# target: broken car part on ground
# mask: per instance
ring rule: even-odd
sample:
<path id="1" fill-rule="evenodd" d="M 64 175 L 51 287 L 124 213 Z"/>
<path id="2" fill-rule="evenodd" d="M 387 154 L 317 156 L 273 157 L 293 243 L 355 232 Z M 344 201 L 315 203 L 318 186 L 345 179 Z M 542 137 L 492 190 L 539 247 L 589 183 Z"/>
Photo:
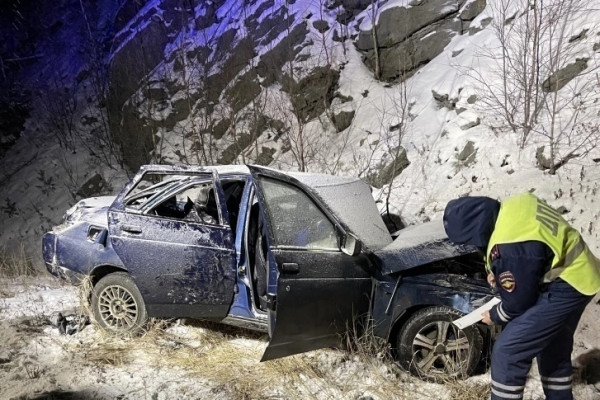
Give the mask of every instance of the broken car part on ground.
<path id="1" fill-rule="evenodd" d="M 459 331 L 451 321 L 488 301 L 494 295 L 487 286 L 477 249 L 450 244 L 440 221 L 434 221 L 402 230 L 394 241 L 386 229 L 367 184 L 359 179 L 318 174 L 290 173 L 257 166 L 177 167 L 172 166 L 144 166 L 117 196 L 84 199 L 67 211 L 64 222 L 43 236 L 43 254 L 48 271 L 76 283 L 89 275 L 93 287 L 90 298 L 95 321 L 111 331 L 135 331 L 150 317 L 187 317 L 204 319 L 268 332 L 270 340 L 262 361 L 339 344 L 341 334 L 370 320 L 373 334 L 390 342 L 395 360 L 414 373 L 430 379 L 471 374 L 477 366 L 483 351 L 483 339 L 494 333 L 479 324 Z"/>

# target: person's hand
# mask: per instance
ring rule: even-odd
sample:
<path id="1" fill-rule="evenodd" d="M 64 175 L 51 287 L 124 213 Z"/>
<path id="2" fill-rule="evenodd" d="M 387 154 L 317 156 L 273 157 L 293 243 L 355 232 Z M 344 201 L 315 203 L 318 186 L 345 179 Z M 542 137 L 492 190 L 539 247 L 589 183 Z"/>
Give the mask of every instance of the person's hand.
<path id="1" fill-rule="evenodd" d="M 491 311 L 487 310 L 482 313 L 482 322 L 489 326 L 494 325 L 494 323 L 491 319 L 490 312 Z"/>
<path id="2" fill-rule="evenodd" d="M 496 284 L 495 277 L 493 273 L 489 273 L 487 276 L 487 281 L 489 285 L 493 288 L 496 288 Z"/>

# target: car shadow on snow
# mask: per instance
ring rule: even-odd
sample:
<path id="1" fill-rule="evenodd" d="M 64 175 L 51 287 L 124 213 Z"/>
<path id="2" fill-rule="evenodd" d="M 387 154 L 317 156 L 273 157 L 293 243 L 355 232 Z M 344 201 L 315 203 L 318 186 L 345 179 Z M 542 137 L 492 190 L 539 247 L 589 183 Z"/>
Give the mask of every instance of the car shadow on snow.
<path id="1" fill-rule="evenodd" d="M 85 391 L 78 392 L 57 390 L 52 390 L 54 391 L 49 391 L 38 394 L 17 398 L 20 400 L 60 400 L 81 400 L 92 399 L 96 398 L 93 394 Z"/>
<path id="2" fill-rule="evenodd" d="M 244 338 L 258 340 L 268 340 L 268 336 L 266 333 L 243 328 L 234 326 L 226 325 L 218 322 L 189 318 L 181 319 L 181 324 L 185 326 L 210 330 L 214 333 L 220 334 L 226 337 L 234 337 L 243 336 Z"/>
<path id="3" fill-rule="evenodd" d="M 582 382 L 586 382 L 588 384 L 595 384 L 600 382 L 600 349 L 596 348 L 589 351 L 577 357 L 576 362 L 578 374 Z"/>

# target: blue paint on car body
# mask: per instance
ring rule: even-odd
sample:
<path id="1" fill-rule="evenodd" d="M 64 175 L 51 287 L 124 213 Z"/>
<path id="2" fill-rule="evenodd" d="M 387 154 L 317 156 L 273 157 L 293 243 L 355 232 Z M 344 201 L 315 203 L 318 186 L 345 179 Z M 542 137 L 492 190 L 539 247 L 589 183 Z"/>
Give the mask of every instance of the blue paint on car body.
<path id="1" fill-rule="evenodd" d="M 149 317 L 191 317 L 213 320 L 269 332 L 271 343 L 263 359 L 269 359 L 333 344 L 355 313 L 368 314 L 373 321 L 375 335 L 388 338 L 395 325 L 414 309 L 434 305 L 443 305 L 465 313 L 492 295 L 483 278 L 478 280 L 475 273 L 466 278 L 463 272 L 438 273 L 445 263 L 460 269 L 460 264 L 474 264 L 475 249 L 452 245 L 436 222 L 408 229 L 392 242 L 381 230 L 384 226 L 367 186 L 359 179 L 312 174 L 289 174 L 261 167 L 229 166 L 210 167 L 144 166 L 117 196 L 83 200 L 69 210 L 63 224 L 42 236 L 43 259 L 50 273 L 76 283 L 96 271 L 126 271 L 139 289 Z M 336 241 L 322 249 L 305 234 L 302 241 L 281 245 L 273 233 L 273 227 L 293 229 L 289 236 L 307 231 L 302 214 L 284 224 L 270 220 L 269 208 L 277 193 L 265 197 L 261 190 L 260 179 L 269 179 L 269 190 L 292 187 L 318 217 L 313 233 L 329 227 Z M 260 250 L 249 235 L 264 235 L 264 294 L 258 291 L 256 255 Z M 252 208 L 260 207 L 256 217 L 264 222 L 263 233 L 249 230 Z M 356 254 L 344 248 L 349 238 L 356 239 Z M 369 216 L 370 224 L 364 224 L 355 214 L 359 209 Z M 349 192 L 338 205 L 335 197 Z"/>

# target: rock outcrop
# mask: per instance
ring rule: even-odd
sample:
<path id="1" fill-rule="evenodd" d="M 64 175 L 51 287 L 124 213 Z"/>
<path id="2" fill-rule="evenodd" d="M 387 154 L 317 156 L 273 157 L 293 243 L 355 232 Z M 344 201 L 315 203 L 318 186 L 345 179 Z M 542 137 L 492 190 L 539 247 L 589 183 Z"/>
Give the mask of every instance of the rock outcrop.
<path id="1" fill-rule="evenodd" d="M 450 42 L 453 37 L 467 31 L 470 23 L 485 7 L 485 0 L 466 1 L 462 0 L 414 0 L 406 6 L 400 6 L 384 8 L 379 14 L 375 26 L 376 40 L 378 48 L 380 67 L 380 79 L 388 81 L 403 80 L 409 77 L 420 67 L 439 55 Z M 364 63 L 373 70 L 376 62 L 372 27 L 370 23 L 364 23 L 354 45 L 364 54 Z"/>
<path id="2" fill-rule="evenodd" d="M 213 1 L 208 5 L 195 5 L 191 2 L 182 0 L 152 0 L 145 2 L 128 0 L 117 17 L 121 30 L 116 34 L 110 68 L 110 125 L 113 136 L 121 146 L 126 164 L 133 170 L 150 160 L 162 134 L 177 130 L 177 125 L 190 120 L 194 124 L 181 134 L 189 136 L 192 141 L 201 135 L 210 136 L 209 141 L 222 138 L 229 128 L 220 122 L 224 120 L 232 125 L 233 119 L 223 111 L 227 108 L 230 114 L 239 113 L 258 96 L 264 88 L 276 83 L 293 87 L 283 67 L 288 63 L 293 62 L 304 47 L 309 31 L 308 23 L 285 4 L 271 0 L 244 2 Z M 212 157 L 204 162 L 229 161 L 258 136 L 254 133 L 240 132 L 223 152 L 223 157 Z M 298 93 L 295 104 L 310 116 L 315 117 L 310 105 L 317 102 L 313 99 L 300 101 Z M 316 20 L 315 30 L 320 31 L 329 28 Z M 223 114 L 208 118 L 215 113 Z M 201 145 L 194 142 L 192 147 Z"/>
<path id="3" fill-rule="evenodd" d="M 568 64 L 551 75 L 543 82 L 541 86 L 543 91 L 548 92 L 556 92 L 565 86 L 573 79 L 583 72 L 588 66 L 589 59 L 585 58 L 581 58 L 572 63 Z"/>

